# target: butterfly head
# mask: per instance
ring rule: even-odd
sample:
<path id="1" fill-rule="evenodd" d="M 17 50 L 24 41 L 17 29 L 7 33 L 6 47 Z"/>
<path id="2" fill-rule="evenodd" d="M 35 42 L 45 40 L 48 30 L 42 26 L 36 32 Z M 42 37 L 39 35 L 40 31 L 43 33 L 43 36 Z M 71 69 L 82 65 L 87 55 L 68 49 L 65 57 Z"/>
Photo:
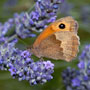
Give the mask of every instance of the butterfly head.
<path id="1" fill-rule="evenodd" d="M 53 23 L 52 22 L 52 26 L 51 24 L 52 30 L 53 30 L 57 32 L 58 31 L 66 31 L 77 32 L 78 28 L 78 25 L 77 21 L 76 21 L 70 16 L 66 17 L 60 19 Z"/>

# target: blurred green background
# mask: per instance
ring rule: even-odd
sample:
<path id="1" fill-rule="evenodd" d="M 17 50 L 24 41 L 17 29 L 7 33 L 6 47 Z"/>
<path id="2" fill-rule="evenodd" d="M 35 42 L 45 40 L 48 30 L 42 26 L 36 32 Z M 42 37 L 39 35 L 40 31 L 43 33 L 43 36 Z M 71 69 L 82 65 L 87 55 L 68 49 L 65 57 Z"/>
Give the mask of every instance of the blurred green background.
<path id="1" fill-rule="evenodd" d="M 62 5 L 61 3 L 61 8 L 59 10 L 57 16 L 58 14 L 58 18 L 62 18 L 61 17 L 70 15 L 74 17 L 79 23 L 79 27 L 78 34 L 80 37 L 80 44 L 81 42 L 79 49 L 80 49 L 80 53 L 79 51 L 77 58 L 73 61 L 68 63 L 69 62 L 61 61 L 57 61 L 51 60 L 55 65 L 55 67 L 53 75 L 54 79 L 49 82 L 45 83 L 47 84 L 42 85 L 30 86 L 28 82 L 26 81 L 22 81 L 20 82 L 16 79 L 12 79 L 12 77 L 11 77 L 9 72 L 7 71 L 0 71 L 0 90 L 65 90 L 65 88 L 61 77 L 61 73 L 65 68 L 69 66 L 72 67 L 79 69 L 77 68 L 78 58 L 78 57 L 83 49 L 83 48 L 85 45 L 90 43 L 90 25 L 89 27 L 90 23 L 90 0 L 65 0 L 65 1 Z M 26 11 L 31 8 L 34 3 L 34 0 L 0 0 L 0 22 L 4 23 L 9 18 L 14 16 L 12 15 L 16 12 L 21 13 L 19 12 Z M 30 42 L 33 42 L 35 38 L 33 39 L 28 39 L 22 40 L 28 45 L 32 43 Z M 21 41 L 17 44 L 18 48 L 22 43 L 22 41 Z M 24 45 L 21 47 L 24 48 Z M 29 42 L 31 43 L 28 43 Z"/>

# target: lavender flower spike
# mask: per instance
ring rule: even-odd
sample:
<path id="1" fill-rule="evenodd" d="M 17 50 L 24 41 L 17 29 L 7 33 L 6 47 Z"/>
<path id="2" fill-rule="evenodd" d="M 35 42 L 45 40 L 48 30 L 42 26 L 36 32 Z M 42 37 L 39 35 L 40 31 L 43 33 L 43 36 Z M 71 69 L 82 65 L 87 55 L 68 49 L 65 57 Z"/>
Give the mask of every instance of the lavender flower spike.
<path id="1" fill-rule="evenodd" d="M 20 15 L 16 13 L 14 16 L 15 26 L 16 24 L 16 30 L 15 30 L 18 36 L 20 36 L 22 38 L 31 37 L 35 37 L 35 35 L 32 31 L 36 32 L 40 32 L 44 30 L 47 26 L 48 24 L 55 21 L 57 16 L 56 15 L 57 12 L 61 2 L 63 1 L 61 0 L 46 0 L 48 1 L 44 0 L 36 0 L 35 9 L 34 11 L 28 13 L 26 12 L 21 13 Z"/>
<path id="2" fill-rule="evenodd" d="M 11 76 L 14 78 L 18 78 L 19 81 L 24 80 L 28 80 L 31 85 L 39 84 L 43 84 L 52 79 L 53 78 L 51 74 L 55 71 L 53 71 L 54 67 L 54 63 L 53 65 L 50 61 L 40 61 L 34 62 L 31 57 L 31 53 L 28 51 L 27 50 L 23 51 L 16 48 L 14 48 L 14 44 L 13 42 L 11 43 L 6 43 L 0 46 L 0 69 L 3 70 L 9 70 L 11 72 Z"/>
<path id="3" fill-rule="evenodd" d="M 15 56 L 14 59 L 13 63 L 9 70 L 10 71 L 12 76 L 14 77 L 12 78 L 18 78 L 19 81 L 24 80 L 28 80 L 31 85 L 39 84 L 43 84 L 52 79 L 53 77 L 51 75 L 54 71 L 53 72 L 54 65 L 51 63 L 49 63 L 49 68 L 47 69 L 45 65 L 45 63 L 49 62 L 47 61 L 48 62 L 43 61 L 39 61 L 35 62 L 32 60 L 30 56 L 31 56 L 30 52 L 25 50 L 26 51 L 20 51 L 16 50 L 18 51 Z"/>

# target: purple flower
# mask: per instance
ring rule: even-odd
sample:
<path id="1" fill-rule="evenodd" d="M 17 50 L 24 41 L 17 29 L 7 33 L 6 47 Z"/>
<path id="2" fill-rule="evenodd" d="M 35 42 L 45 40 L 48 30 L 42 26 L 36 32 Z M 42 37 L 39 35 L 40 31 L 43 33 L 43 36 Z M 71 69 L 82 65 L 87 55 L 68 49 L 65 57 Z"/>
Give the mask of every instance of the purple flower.
<path id="1" fill-rule="evenodd" d="M 1 45 L 0 46 L 0 62 L 3 62 L 1 63 L 0 64 L 0 69 L 3 70 L 7 70 L 8 66 L 9 68 L 10 63 L 10 59 L 12 56 L 14 49 L 15 49 L 14 46 L 15 43 L 13 42 L 11 43 L 7 44 L 9 43 L 5 43 Z M 11 48 L 12 48 L 12 49 L 11 50 Z"/>
<path id="2" fill-rule="evenodd" d="M 10 18 L 9 20 L 4 23 L 5 24 L 0 23 L 0 37 L 4 37 L 9 30 L 11 30 L 14 25 L 13 18 Z"/>
<path id="3" fill-rule="evenodd" d="M 34 62 L 30 65 L 30 67 L 32 69 L 32 72 L 30 72 L 31 73 L 31 77 L 33 78 L 29 82 L 30 82 L 30 84 L 34 85 L 35 84 L 41 83 L 42 84 L 46 83 L 47 81 L 51 80 L 53 77 L 51 75 L 53 73 L 53 68 L 50 69 L 46 69 L 45 64 L 44 63 L 46 63 L 46 61 L 38 61 L 38 62 Z M 51 63 L 52 65 L 54 65 Z M 47 61 L 48 62 L 48 61 Z"/>
<path id="4" fill-rule="evenodd" d="M 86 81 L 88 81 L 89 77 L 88 79 L 88 76 L 84 76 L 83 79 Z"/>
<path id="5" fill-rule="evenodd" d="M 34 21 L 34 19 L 37 20 L 39 19 L 39 12 L 36 12 L 32 11 L 31 16 Z"/>
<path id="6" fill-rule="evenodd" d="M 56 20 L 56 16 L 53 17 L 48 20 L 48 23 L 53 22 Z"/>
<path id="7" fill-rule="evenodd" d="M 22 12 L 20 15 L 16 13 L 14 16 L 14 19 L 16 27 L 15 26 L 16 30 L 15 29 L 16 33 L 16 34 L 22 38 L 31 37 L 35 37 L 36 35 L 32 33 L 31 34 L 30 25 L 30 15 L 29 17 L 28 13 L 26 13 Z"/>
<path id="8" fill-rule="evenodd" d="M 0 44 L 3 43 L 5 43 L 6 42 L 8 38 L 4 37 L 0 37 Z"/>
<path id="9" fill-rule="evenodd" d="M 51 63 L 51 61 L 45 61 L 44 64 L 46 69 L 53 69 L 54 68 L 54 64 Z"/>
<path id="10" fill-rule="evenodd" d="M 80 80 L 78 78 L 74 78 L 72 81 L 72 86 L 76 87 L 74 86 L 80 86 Z"/>
<path id="11" fill-rule="evenodd" d="M 21 55 L 22 57 L 26 58 L 30 56 L 31 56 L 30 52 L 26 50 L 22 52 Z"/>
<path id="12" fill-rule="evenodd" d="M 32 63 L 34 61 L 30 58 L 26 58 L 26 63 Z"/>
<path id="13" fill-rule="evenodd" d="M 80 69 L 84 69 L 85 67 L 85 62 L 84 61 L 80 61 L 80 64 L 79 62 L 78 66 Z"/>
<path id="14" fill-rule="evenodd" d="M 12 67 L 8 70 L 11 72 L 11 76 L 17 75 L 16 74 L 16 68 Z"/>

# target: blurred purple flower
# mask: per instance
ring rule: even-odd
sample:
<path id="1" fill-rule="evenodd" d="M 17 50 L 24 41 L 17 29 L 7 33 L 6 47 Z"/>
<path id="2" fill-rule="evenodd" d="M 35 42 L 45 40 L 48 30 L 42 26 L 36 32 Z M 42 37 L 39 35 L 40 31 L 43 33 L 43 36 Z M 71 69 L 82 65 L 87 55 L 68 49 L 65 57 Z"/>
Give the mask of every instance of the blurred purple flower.
<path id="1" fill-rule="evenodd" d="M 64 0 L 60 7 L 60 10 L 61 14 L 65 15 L 63 16 L 70 15 L 70 12 L 71 10 L 74 6 L 74 4 L 70 3 L 66 0 Z"/>
<path id="2" fill-rule="evenodd" d="M 7 10 L 7 8 L 14 7 L 18 2 L 18 0 L 6 0 L 5 4 L 4 2 L 4 6 Z"/>
<path id="3" fill-rule="evenodd" d="M 72 81 L 72 86 L 76 87 L 74 86 L 80 86 L 80 80 L 78 78 L 74 78 Z"/>
<path id="4" fill-rule="evenodd" d="M 75 69 L 73 67 L 73 69 L 69 67 L 67 67 L 67 69 L 62 72 L 62 75 L 63 81 L 66 87 L 69 87 L 67 86 L 71 87 L 72 86 L 72 82 L 71 84 L 72 80 L 73 79 L 78 75 L 79 75 L 79 72 Z"/>
<path id="5" fill-rule="evenodd" d="M 80 10 L 81 14 L 80 12 L 81 15 L 80 16 L 83 24 L 87 25 L 88 24 L 89 26 L 90 22 L 90 5 L 85 5 L 81 7 L 81 12 Z"/>
<path id="6" fill-rule="evenodd" d="M 79 62 L 78 66 L 80 69 L 84 69 L 85 68 L 85 64 L 84 61 L 80 61 L 80 64 Z"/>

